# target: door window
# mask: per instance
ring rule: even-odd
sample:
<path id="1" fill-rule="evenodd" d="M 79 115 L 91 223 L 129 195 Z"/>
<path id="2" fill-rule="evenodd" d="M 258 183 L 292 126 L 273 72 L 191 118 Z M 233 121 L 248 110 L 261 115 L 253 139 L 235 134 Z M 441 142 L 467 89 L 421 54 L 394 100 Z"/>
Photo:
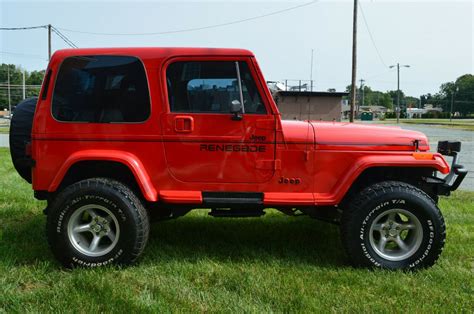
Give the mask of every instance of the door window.
<path id="1" fill-rule="evenodd" d="M 246 62 L 214 61 L 187 61 L 171 63 L 167 70 L 167 82 L 170 112 L 202 113 L 230 113 L 231 105 L 232 101 L 236 100 L 241 101 L 240 88 L 242 89 L 243 106 L 245 114 L 265 114 L 266 110 Z M 237 80 L 240 73 L 241 85 Z"/>

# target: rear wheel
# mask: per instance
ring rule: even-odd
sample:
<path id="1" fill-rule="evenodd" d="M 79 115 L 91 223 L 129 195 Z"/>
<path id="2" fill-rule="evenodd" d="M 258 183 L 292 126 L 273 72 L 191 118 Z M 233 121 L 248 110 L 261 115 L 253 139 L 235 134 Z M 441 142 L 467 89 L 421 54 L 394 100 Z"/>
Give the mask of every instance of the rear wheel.
<path id="1" fill-rule="evenodd" d="M 76 209 L 70 217 L 67 227 L 67 232 L 68 238 L 74 248 L 85 255 L 95 257 L 104 255 L 111 251 L 117 244 L 120 237 L 120 225 L 115 214 L 105 207 L 98 204 L 87 204 Z"/>
<path id="2" fill-rule="evenodd" d="M 343 212 L 341 222 L 341 231 L 343 243 L 352 263 L 357 266 L 367 266 L 392 269 L 413 269 L 431 266 L 435 263 L 442 251 L 445 240 L 445 225 L 441 212 L 434 202 L 427 194 L 410 184 L 393 181 L 380 182 L 365 189 L 353 198 Z"/>
<path id="3" fill-rule="evenodd" d="M 129 264 L 134 262 L 143 251 L 148 238 L 149 224 L 147 213 L 141 202 L 128 187 L 119 182 L 109 179 L 96 178 L 80 181 L 70 186 L 58 194 L 51 205 L 47 223 L 48 241 L 55 256 L 66 267 L 82 266 L 87 267 L 95 267 L 110 264 Z"/>

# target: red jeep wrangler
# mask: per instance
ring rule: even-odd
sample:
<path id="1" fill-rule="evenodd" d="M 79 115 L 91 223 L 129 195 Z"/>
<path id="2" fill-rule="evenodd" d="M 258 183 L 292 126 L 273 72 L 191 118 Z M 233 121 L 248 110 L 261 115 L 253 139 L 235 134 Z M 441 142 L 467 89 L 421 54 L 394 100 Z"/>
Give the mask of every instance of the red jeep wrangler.
<path id="1" fill-rule="evenodd" d="M 290 216 L 299 213 L 340 224 L 343 244 L 352 264 L 393 269 L 421 268 L 433 265 L 441 253 L 445 239 L 445 223 L 436 202 L 440 194 L 447 195 L 458 187 L 468 171 L 456 162 L 460 142 L 440 142 L 437 153 L 429 151 L 429 142 L 424 134 L 392 127 L 368 126 L 344 123 L 305 121 L 282 121 L 254 56 L 250 51 L 235 49 L 179 48 L 114 48 L 110 49 L 78 49 L 57 51 L 50 61 L 38 101 L 28 101 L 18 106 L 12 122 L 11 142 L 13 161 L 19 173 L 32 184 L 36 199 L 47 200 L 47 237 L 53 253 L 66 267 L 79 266 L 93 267 L 112 263 L 129 264 L 136 260 L 144 250 L 149 234 L 149 216 L 163 219 L 179 217 L 196 208 L 209 208 L 213 217 L 252 217 L 264 215 L 266 208 L 274 208 Z M 449 166 L 442 155 L 454 156 L 453 166 Z M 437 177 L 438 172 L 447 176 Z"/>

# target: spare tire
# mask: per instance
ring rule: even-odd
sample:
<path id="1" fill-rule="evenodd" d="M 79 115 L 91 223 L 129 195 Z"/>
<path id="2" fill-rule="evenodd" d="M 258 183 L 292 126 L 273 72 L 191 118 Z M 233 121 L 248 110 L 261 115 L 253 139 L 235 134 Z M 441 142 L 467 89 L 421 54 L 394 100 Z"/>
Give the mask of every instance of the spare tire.
<path id="1" fill-rule="evenodd" d="M 17 105 L 13 113 L 11 120 L 9 142 L 12 161 L 15 168 L 21 177 L 31 184 L 32 179 L 30 159 L 26 155 L 26 144 L 31 141 L 31 136 L 33 119 L 38 98 L 37 97 L 33 97 L 24 100 Z"/>

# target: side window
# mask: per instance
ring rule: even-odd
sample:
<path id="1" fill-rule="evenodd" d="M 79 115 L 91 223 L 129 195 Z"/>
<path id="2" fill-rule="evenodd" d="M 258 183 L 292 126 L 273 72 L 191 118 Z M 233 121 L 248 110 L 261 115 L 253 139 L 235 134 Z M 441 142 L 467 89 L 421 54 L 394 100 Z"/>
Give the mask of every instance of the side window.
<path id="1" fill-rule="evenodd" d="M 245 113 L 262 114 L 266 114 L 266 110 L 259 93 L 255 82 L 253 78 L 246 62 L 239 62 L 240 73 L 241 77 L 243 96 L 245 109 Z"/>
<path id="2" fill-rule="evenodd" d="M 136 57 L 120 56 L 104 56 L 80 56 L 65 58 L 59 70 L 55 85 L 52 103 L 52 111 L 53 117 L 60 121 L 101 123 L 142 122 L 150 116 L 150 99 L 145 71 L 141 62 Z"/>
<path id="3" fill-rule="evenodd" d="M 193 61 L 191 62 L 176 62 L 169 65 L 167 71 L 167 79 L 169 103 L 171 112 L 208 113 L 230 113 L 230 105 L 233 100 L 240 100 L 240 95 L 236 63 L 228 61 Z M 257 89 L 250 72 L 248 66 L 245 62 L 238 62 L 240 72 L 242 91 L 244 101 L 245 113 L 256 114 L 265 114 L 266 110 Z"/>

